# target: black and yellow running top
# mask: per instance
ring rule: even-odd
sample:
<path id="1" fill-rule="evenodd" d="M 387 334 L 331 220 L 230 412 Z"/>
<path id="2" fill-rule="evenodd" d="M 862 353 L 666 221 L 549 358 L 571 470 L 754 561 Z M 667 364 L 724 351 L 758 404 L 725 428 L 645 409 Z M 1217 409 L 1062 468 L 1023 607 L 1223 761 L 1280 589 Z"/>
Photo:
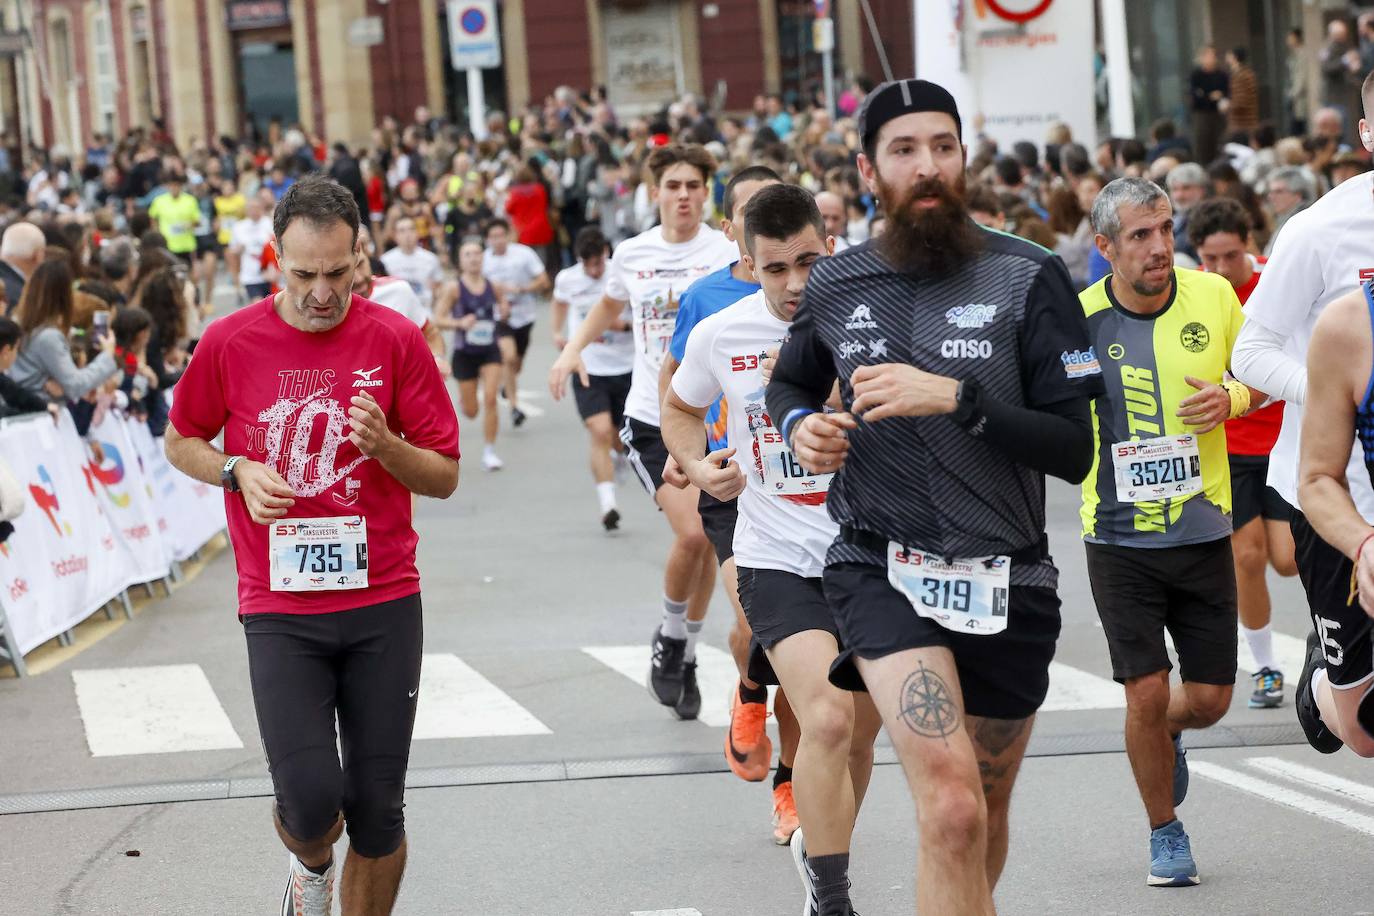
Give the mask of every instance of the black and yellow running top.
<path id="1" fill-rule="evenodd" d="M 1094 465 L 1082 485 L 1083 537 L 1090 542 L 1139 547 L 1167 547 L 1212 541 L 1231 534 L 1231 490 L 1224 424 L 1197 438 L 1203 490 L 1186 496 L 1134 503 L 1118 501 L 1111 447 L 1118 443 L 1193 433 L 1177 415 L 1180 403 L 1197 391 L 1184 380 L 1189 376 L 1211 383 L 1220 383 L 1229 366 L 1232 349 L 1243 323 L 1241 305 L 1230 283 L 1220 275 L 1175 268 L 1173 294 L 1160 312 L 1140 316 L 1123 308 L 1112 295 L 1109 276 L 1080 293 L 1095 354 L 1100 363 L 1106 394 L 1092 401 L 1094 426 Z"/>

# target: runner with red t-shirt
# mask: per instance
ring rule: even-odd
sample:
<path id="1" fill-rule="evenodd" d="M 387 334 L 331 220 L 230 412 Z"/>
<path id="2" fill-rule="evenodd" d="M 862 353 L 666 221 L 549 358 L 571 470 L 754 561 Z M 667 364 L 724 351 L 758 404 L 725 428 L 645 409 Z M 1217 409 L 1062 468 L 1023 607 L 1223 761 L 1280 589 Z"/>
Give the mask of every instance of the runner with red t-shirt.
<path id="1" fill-rule="evenodd" d="M 1271 627 L 1271 605 L 1266 580 L 1266 565 L 1270 565 L 1283 577 L 1296 575 L 1295 546 L 1289 523 L 1291 511 L 1287 502 L 1266 483 L 1270 453 L 1278 437 L 1283 417 L 1283 402 L 1274 402 L 1244 417 L 1225 422 L 1231 474 L 1233 509 L 1232 545 L 1241 625 L 1259 670 L 1251 674 L 1256 683 L 1248 705 L 1252 708 L 1275 708 L 1283 703 L 1283 677 L 1274 657 Z M 1248 254 L 1251 227 L 1248 214 L 1239 203 L 1228 198 L 1217 198 L 1200 203 L 1190 212 L 1188 232 L 1206 270 L 1228 278 L 1243 306 L 1259 282 L 1265 259 Z"/>
<path id="2" fill-rule="evenodd" d="M 224 485 L 230 536 L 237 562 L 239 615 L 245 631 L 254 704 L 274 787 L 277 833 L 292 855 L 283 916 L 328 916 L 334 879 L 333 845 L 346 825 L 350 844 L 341 888 L 346 913 L 390 913 L 406 861 L 403 792 L 420 678 L 421 605 L 409 493 L 447 498 L 458 479 L 458 427 L 447 390 L 420 330 L 407 317 L 350 293 L 360 248 L 358 208 L 347 190 L 320 175 L 295 182 L 275 209 L 274 230 L 285 290 L 209 325 L 178 387 L 166 439 L 168 461 L 197 480 Z M 223 430 L 225 451 L 209 444 Z M 343 760 L 336 751 L 336 715 Z"/>

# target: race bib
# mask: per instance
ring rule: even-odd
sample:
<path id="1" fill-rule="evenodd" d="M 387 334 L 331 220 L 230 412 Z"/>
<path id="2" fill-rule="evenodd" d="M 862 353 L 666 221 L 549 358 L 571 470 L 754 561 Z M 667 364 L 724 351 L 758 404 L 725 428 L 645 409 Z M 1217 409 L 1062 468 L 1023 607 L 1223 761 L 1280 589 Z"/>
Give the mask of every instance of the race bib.
<path id="1" fill-rule="evenodd" d="M 475 347 L 482 347 L 489 346 L 493 343 L 495 334 L 495 322 L 491 320 L 477 320 L 465 334 L 465 340 L 468 345 Z"/>
<path id="2" fill-rule="evenodd" d="M 834 474 L 810 474 L 798 462 L 779 431 L 769 426 L 755 432 L 761 467 L 764 489 L 771 495 L 794 495 L 827 493 Z"/>
<path id="3" fill-rule="evenodd" d="M 308 592 L 366 588 L 368 584 L 366 521 L 360 516 L 288 519 L 271 523 L 269 538 L 271 591 Z"/>
<path id="4" fill-rule="evenodd" d="M 673 333 L 675 325 L 675 318 L 655 318 L 644 320 L 643 325 L 645 337 L 645 353 L 658 358 L 667 352 Z"/>
<path id="5" fill-rule="evenodd" d="M 1189 496 L 1203 489 L 1199 449 L 1195 435 L 1177 435 L 1114 444 L 1111 449 L 1118 502 L 1134 503 Z"/>
<path id="6" fill-rule="evenodd" d="M 1008 619 L 1010 557 L 1004 556 L 958 559 L 948 562 L 934 555 L 907 548 L 898 542 L 889 542 L 888 571 L 890 584 L 907 598 L 918 615 L 932 620 L 950 631 L 975 635 L 992 635 L 1005 631 Z"/>

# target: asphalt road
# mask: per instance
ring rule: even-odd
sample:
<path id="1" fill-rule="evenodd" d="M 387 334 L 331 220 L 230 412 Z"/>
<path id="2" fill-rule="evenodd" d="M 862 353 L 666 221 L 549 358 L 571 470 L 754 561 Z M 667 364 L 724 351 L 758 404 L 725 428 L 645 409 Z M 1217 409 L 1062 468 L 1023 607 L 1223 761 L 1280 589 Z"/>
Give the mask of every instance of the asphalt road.
<path id="1" fill-rule="evenodd" d="M 412 858 L 397 913 L 504 914 L 794 914 L 802 905 L 789 854 L 770 843 L 770 792 L 727 774 L 722 757 L 728 607 L 717 597 L 703 638 L 703 721 L 680 723 L 649 699 L 642 682 L 658 608 L 668 528 L 632 477 L 621 484 L 622 531 L 602 533 L 575 408 L 539 394 L 552 351 L 541 321 L 524 385 L 536 414 L 522 430 L 502 429 L 503 472 L 481 472 L 477 427 L 465 423 L 463 480 L 452 500 L 418 502 L 427 651 L 407 810 Z M 287 857 L 272 834 L 263 762 L 234 605 L 233 557 L 226 550 L 189 583 L 54 669 L 24 681 L 0 678 L 0 914 L 269 913 L 278 900 Z M 1368 764 L 1345 751 L 1327 759 L 1300 744 L 1290 703 L 1278 711 L 1248 711 L 1244 672 L 1232 710 L 1217 728 L 1187 737 L 1195 775 L 1184 817 L 1204 879 L 1197 889 L 1147 889 L 1148 831 L 1121 746 L 1122 706 L 1086 582 L 1073 488 L 1055 484 L 1050 491 L 1051 547 L 1061 567 L 1064 622 L 1049 707 L 1041 716 L 1013 806 L 1012 854 L 996 898 L 1003 913 L 1355 913 L 1373 911 L 1367 865 L 1374 850 L 1374 793 Z M 854 900 L 864 915 L 912 912 L 915 822 L 899 768 L 891 763 L 878 767 L 853 850 Z M 1273 582 L 1280 658 L 1297 656 L 1308 625 L 1296 581 Z"/>

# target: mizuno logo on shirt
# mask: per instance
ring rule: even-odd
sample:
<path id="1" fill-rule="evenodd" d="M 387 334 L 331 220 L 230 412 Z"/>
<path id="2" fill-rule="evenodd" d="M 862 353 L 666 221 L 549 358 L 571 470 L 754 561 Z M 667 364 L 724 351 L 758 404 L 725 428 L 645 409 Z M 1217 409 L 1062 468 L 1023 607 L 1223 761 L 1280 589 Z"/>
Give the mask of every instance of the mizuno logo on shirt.
<path id="1" fill-rule="evenodd" d="M 879 326 L 872 319 L 870 308 L 865 304 L 860 304 L 854 308 L 849 320 L 844 326 L 846 330 L 856 330 L 875 329 Z"/>
<path id="2" fill-rule="evenodd" d="M 360 377 L 354 381 L 352 388 L 363 388 L 380 387 L 384 385 L 384 381 L 379 379 L 373 379 L 372 376 L 381 370 L 382 366 L 378 366 L 370 370 L 353 370 L 353 374 Z"/>

